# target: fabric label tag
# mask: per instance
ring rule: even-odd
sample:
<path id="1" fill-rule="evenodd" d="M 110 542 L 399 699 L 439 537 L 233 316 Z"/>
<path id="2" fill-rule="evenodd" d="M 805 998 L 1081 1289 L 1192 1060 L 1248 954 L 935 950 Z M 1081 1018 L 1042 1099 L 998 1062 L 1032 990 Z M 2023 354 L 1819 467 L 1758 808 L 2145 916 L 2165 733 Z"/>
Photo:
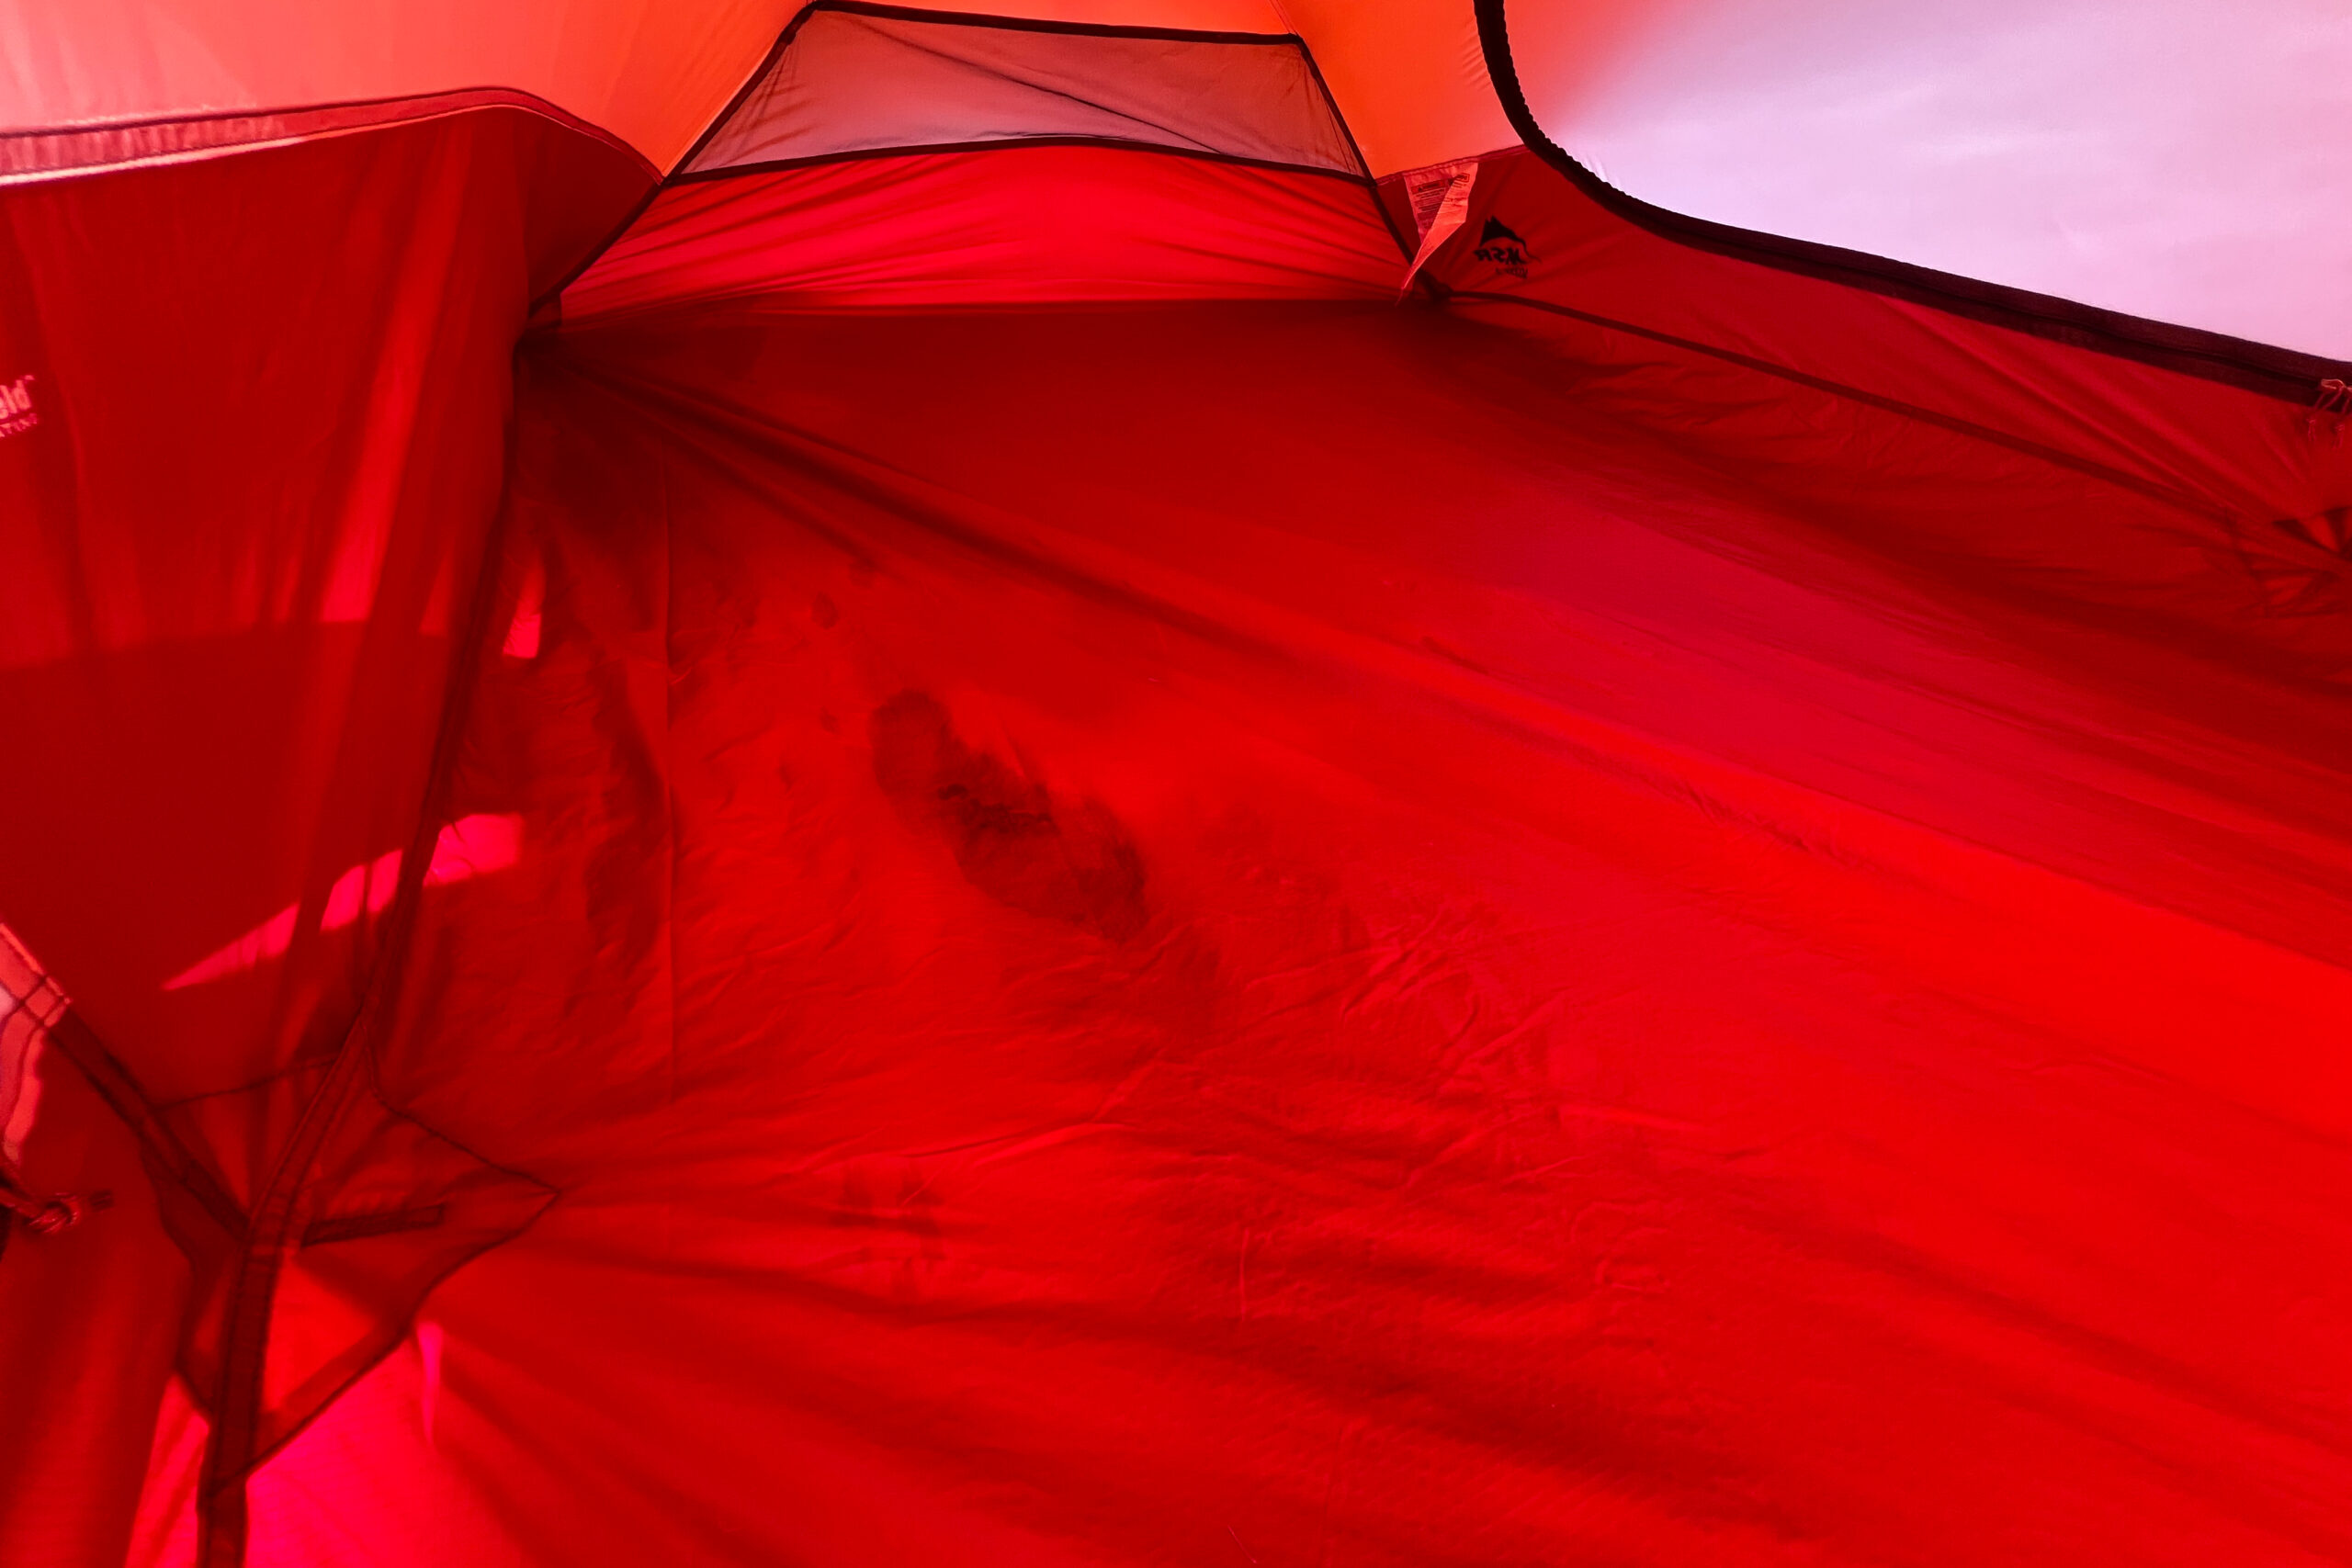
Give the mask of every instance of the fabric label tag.
<path id="1" fill-rule="evenodd" d="M 1399 288 L 1399 300 L 1408 295 L 1421 268 L 1452 234 L 1461 228 L 1466 218 L 1470 194 L 1478 165 L 1476 161 L 1461 161 L 1413 171 L 1404 175 L 1407 190 L 1419 238 L 1419 249 Z"/>

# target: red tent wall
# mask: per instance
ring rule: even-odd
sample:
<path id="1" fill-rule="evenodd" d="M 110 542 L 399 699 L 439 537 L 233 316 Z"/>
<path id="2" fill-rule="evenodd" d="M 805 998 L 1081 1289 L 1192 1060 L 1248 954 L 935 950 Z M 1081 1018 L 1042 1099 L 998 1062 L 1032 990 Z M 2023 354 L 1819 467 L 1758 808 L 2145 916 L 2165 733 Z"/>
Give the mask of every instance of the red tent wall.
<path id="1" fill-rule="evenodd" d="M 555 283 L 643 190 L 642 164 L 607 141 L 494 94 L 490 103 L 376 106 L 308 143 L 99 176 L 16 184 L 0 196 L 1 362 L 27 378 L 30 409 L 0 444 L 0 703 L 14 743 L 0 791 L 8 836 L 4 917 L 75 1000 L 76 1016 L 229 1200 L 228 1218 L 167 1179 L 164 1217 L 198 1265 L 185 1334 L 176 1321 L 183 1285 L 157 1253 L 142 1182 L 119 1145 L 89 1171 L 66 1168 L 71 1142 L 36 1145 L 34 1176 L 125 1191 L 126 1205 L 0 1277 L 12 1332 L 0 1339 L 20 1402 L 9 1425 L 3 1556 L 20 1562 L 112 1561 L 130 1522 L 124 1468 L 141 1463 L 172 1353 L 208 1404 L 255 1367 L 223 1349 L 240 1265 L 239 1216 L 255 1211 L 300 1113 L 302 1076 L 342 1047 L 378 958 L 398 852 L 410 842 L 503 469 L 512 344 L 535 293 Z M 47 146 L 62 166 L 123 152 L 119 133 Z M 308 1355 L 331 1362 L 368 1332 L 339 1319 Z M 62 1058 L 47 1074 L 64 1107 L 87 1098 Z M 61 1113 L 61 1141 L 95 1108 Z"/>
<path id="2" fill-rule="evenodd" d="M 1532 152 L 1476 161 L 1464 224 L 1422 269 L 1452 311 L 1548 343 L 1589 397 L 1826 516 L 1841 516 L 1878 547 L 1996 575 L 2008 591 L 2043 591 L 2176 619 L 2177 636 L 2259 641 L 2305 674 L 2332 675 L 2352 666 L 2352 640 L 2343 617 L 2352 454 L 2342 443 L 2343 412 L 2314 408 L 2324 365 L 2198 333 L 2152 341 L 2070 321 L 2025 317 L 1997 294 L 1958 315 L 1900 286 L 1871 289 L 1657 233 L 1611 212 Z M 1384 186 L 1392 211 L 1408 216 L 1404 180 Z"/>

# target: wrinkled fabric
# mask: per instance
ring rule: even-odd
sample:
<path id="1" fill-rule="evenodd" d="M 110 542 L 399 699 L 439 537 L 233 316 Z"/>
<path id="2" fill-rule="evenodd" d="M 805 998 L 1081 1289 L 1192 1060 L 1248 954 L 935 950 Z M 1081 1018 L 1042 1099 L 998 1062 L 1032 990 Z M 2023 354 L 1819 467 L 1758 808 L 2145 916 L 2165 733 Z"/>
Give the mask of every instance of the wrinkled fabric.
<path id="1" fill-rule="evenodd" d="M 562 1190 L 537 1224 L 449 1280 L 414 1342 L 275 1461 L 257 1561 L 298 1562 L 328 1517 L 392 1561 L 764 1561 L 1278 1562 L 2325 1562 L 2346 1545 L 2343 1232 L 2351 739 L 2339 693 L 2213 616 L 2211 646 L 2183 648 L 2161 616 L 1998 587 L 2000 559 L 1928 569 L 1670 444 L 1524 336 L 1421 311 L 1243 306 L 826 320 L 718 309 L 554 335 L 530 349 L 503 593 L 541 581 L 537 649 L 487 661 L 451 809 L 519 814 L 521 858 L 428 906 L 384 1091 L 469 1146 Z M 2142 501 L 2045 477 L 2088 530 L 2128 525 Z M 379 1421 L 398 1485 L 334 1482 Z M 1940 504 L 1997 512 L 2030 491 L 2000 477 Z"/>
<path id="2" fill-rule="evenodd" d="M 2132 349 L 2181 335 L 2156 323 L 2122 321 L 2126 333 L 2020 329 L 2001 312 L 1947 299 L 1951 307 L 1745 260 L 1644 229 L 1600 207 L 1531 151 L 1516 150 L 1479 161 L 1464 224 L 1423 269 L 1460 307 L 1571 344 L 1570 359 L 1655 380 L 1661 421 L 1682 430 L 1746 426 L 1749 464 L 1790 467 L 1831 462 L 1873 477 L 1884 456 L 1877 443 L 1856 443 L 1849 422 L 1887 412 L 1916 434 L 1958 428 L 1970 468 L 1994 463 L 2037 474 L 2071 463 L 2158 497 L 2172 509 L 2253 525 L 2266 536 L 2276 521 L 2305 519 L 2352 498 L 2352 457 L 2334 418 L 2312 417 L 2317 378 L 2249 387 L 2186 373 Z M 1403 181 L 1382 185 L 1392 211 L 1405 209 Z"/>
<path id="3" fill-rule="evenodd" d="M 58 982 L 124 1089 L 203 1178 L 148 1182 L 122 1122 L 100 1137 L 90 1086 L 52 1050 L 44 1054 L 41 1125 L 26 1141 L 28 1174 L 58 1190 L 140 1190 L 132 1201 L 7 1259 L 0 1343 L 16 1416 L 6 1425 L 0 1555 L 11 1562 L 102 1562 L 119 1556 L 164 1381 L 174 1364 L 202 1404 L 218 1399 L 244 1223 L 278 1171 L 317 1074 L 351 1031 L 381 953 L 390 878 L 367 878 L 414 836 L 450 680 L 503 486 L 512 344 L 536 293 L 553 286 L 642 190 L 642 167 L 608 144 L 503 105 L 282 149 L 0 191 L 0 373 L 25 394 L 0 440 L 0 698 L 12 748 L 0 775 L 0 818 L 8 822 L 0 916 Z M 447 1260 L 396 1258 L 401 1236 L 345 1237 L 339 1251 L 300 1247 L 265 1366 L 258 1443 L 270 1447 L 406 1332 L 409 1312 Z M 311 1185 L 322 1218 L 412 1204 L 405 1186 L 455 1177 L 468 1157 L 419 1140 L 386 1108 L 352 1123 L 393 1158 Z M 457 1215 L 438 1241 L 501 1233 L 546 1197 L 525 1185 L 495 1214 Z M 312 1311 L 289 1304 L 323 1274 L 334 1281 Z M 174 1268 L 158 1220 L 192 1265 Z"/>
<path id="4" fill-rule="evenodd" d="M 27 764 L 0 769 L 0 915 L 74 1005 L 50 1020 L 24 1179 L 124 1201 L 0 1258 L 0 1377 L 11 1392 L 0 1559 L 145 1565 L 694 1562 L 2330 1562 L 2352 1555 L 2352 1359 L 2342 1347 L 2352 1006 L 2352 463 L 2296 358 L 2154 324 L 2034 317 L 1672 239 L 1545 152 L 1451 161 L 1409 288 L 1410 184 L 1107 142 L 894 149 L 655 186 L 635 153 L 499 87 L 453 96 L 65 133 L 188 159 L 8 185 L 0 211 L 0 709 Z M 1342 107 L 1403 50 L 1421 77 L 1471 72 L 1478 16 L 1413 9 L 1329 70 Z M 1179 106 L 1236 145 L 1272 134 L 1241 95 Z M 1396 104 L 1383 137 L 1453 122 L 1448 104 Z M 1052 131 L 1031 75 L 1015 136 Z"/>
<path id="5" fill-rule="evenodd" d="M 1318 172 L 1269 168 L 1107 147 L 1041 145 L 865 158 L 667 186 L 560 298 L 563 319 L 576 322 L 697 301 L 758 299 L 766 310 L 885 310 L 946 306 L 1074 304 L 1234 299 L 1391 299 L 1404 274 L 1399 242 L 1363 183 Z"/>

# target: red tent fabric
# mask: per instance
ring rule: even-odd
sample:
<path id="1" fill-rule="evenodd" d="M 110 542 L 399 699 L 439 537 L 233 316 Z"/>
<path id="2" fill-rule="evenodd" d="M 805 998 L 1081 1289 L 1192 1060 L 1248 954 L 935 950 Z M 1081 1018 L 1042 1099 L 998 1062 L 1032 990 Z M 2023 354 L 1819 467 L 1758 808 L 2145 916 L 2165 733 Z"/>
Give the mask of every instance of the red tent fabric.
<path id="1" fill-rule="evenodd" d="M 89 1212 L 0 1253 L 0 1371 L 10 1390 L 0 1555 L 8 1563 L 2333 1562 L 2352 1552 L 2352 394 L 2306 342 L 2270 346 L 1648 204 L 1555 145 L 1565 30 L 1498 5 L 1113 6 L 978 16 L 863 4 L 570 9 L 297 25 L 256 0 L 172 30 L 101 8 L 26 52 L 0 207 L 0 702 L 15 748 L 0 777 L 0 1176 Z"/>

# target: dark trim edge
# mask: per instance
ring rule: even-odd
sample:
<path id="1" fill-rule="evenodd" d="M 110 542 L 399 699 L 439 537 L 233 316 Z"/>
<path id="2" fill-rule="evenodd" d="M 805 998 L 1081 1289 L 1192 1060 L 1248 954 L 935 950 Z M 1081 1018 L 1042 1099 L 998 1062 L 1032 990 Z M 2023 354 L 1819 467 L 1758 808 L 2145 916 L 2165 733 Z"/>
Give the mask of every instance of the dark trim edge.
<path id="1" fill-rule="evenodd" d="M 1107 37 L 1170 41 L 1257 45 L 1304 43 L 1295 32 L 1268 33 L 1236 29 L 1205 29 L 1066 20 L 892 5 L 876 0 L 813 0 L 801 13 L 827 10 L 901 21 L 990 28 L 998 29 L 1093 37 Z"/>
<path id="2" fill-rule="evenodd" d="M 435 1202 L 396 1210 L 323 1217 L 311 1222 L 302 1230 L 298 1246 L 306 1247 L 440 1226 L 447 1215 L 447 1203 Z"/>
<path id="3" fill-rule="evenodd" d="M 956 154 L 1032 148 L 1092 147 L 1114 151 L 1161 154 L 1280 173 L 1290 173 L 1336 179 L 1363 188 L 1370 183 L 1363 175 L 1351 170 L 1251 157 L 1209 149 L 1103 136 L 1065 135 L 1041 136 L 1014 135 L 956 142 L 864 148 L 752 163 L 675 174 L 664 182 L 664 187 L 713 183 L 738 176 L 776 173 L 835 164 L 914 156 Z"/>
<path id="4" fill-rule="evenodd" d="M 1648 231 L 1690 247 L 1942 310 L 1950 313 L 2298 403 L 2310 402 L 2324 378 L 2352 375 L 2344 364 L 2309 354 L 2140 317 L 1831 245 L 1764 233 L 1669 211 L 1613 188 L 1548 138 L 1528 105 L 1510 47 L 1505 0 L 1473 0 L 1485 62 L 1498 98 L 1525 146 L 1604 209 Z"/>

